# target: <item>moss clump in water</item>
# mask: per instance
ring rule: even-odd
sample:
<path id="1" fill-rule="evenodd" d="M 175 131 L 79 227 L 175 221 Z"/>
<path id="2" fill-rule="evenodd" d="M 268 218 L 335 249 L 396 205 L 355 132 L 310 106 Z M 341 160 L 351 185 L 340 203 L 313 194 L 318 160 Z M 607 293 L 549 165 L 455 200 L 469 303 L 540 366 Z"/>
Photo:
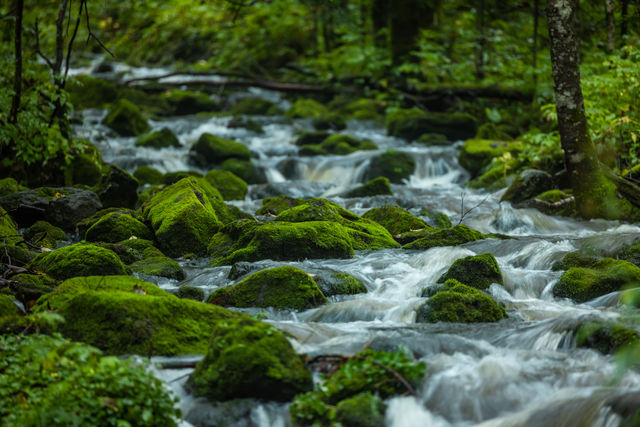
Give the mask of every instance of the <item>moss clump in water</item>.
<path id="1" fill-rule="evenodd" d="M 328 109 L 323 105 L 311 99 L 299 99 L 285 113 L 287 117 L 294 118 L 316 118 L 324 116 L 329 113 Z"/>
<path id="2" fill-rule="evenodd" d="M 364 180 L 370 180 L 381 176 L 388 178 L 391 183 L 399 184 L 404 180 L 409 178 L 413 173 L 415 169 L 415 160 L 410 154 L 393 150 L 389 150 L 382 154 L 372 158 L 369 165 L 364 174 Z"/>
<path id="3" fill-rule="evenodd" d="M 177 147 L 181 146 L 180 142 L 174 133 L 170 129 L 165 127 L 160 130 L 143 136 L 136 140 L 135 146 L 152 148 L 161 149 L 159 148 Z"/>
<path id="4" fill-rule="evenodd" d="M 192 161 L 200 166 L 205 167 L 215 165 L 219 165 L 229 159 L 249 160 L 251 156 L 250 152 L 246 145 L 235 141 L 221 138 L 208 133 L 203 133 L 191 148 L 190 153 Z"/>
<path id="5" fill-rule="evenodd" d="M 186 276 L 180 264 L 165 256 L 151 256 L 135 262 L 129 265 L 132 272 L 151 276 L 157 276 L 177 280 L 184 280 Z"/>
<path id="6" fill-rule="evenodd" d="M 406 210 L 398 206 L 390 205 L 385 205 L 381 207 L 371 209 L 363 214 L 363 217 L 374 221 L 386 228 L 392 235 L 396 235 L 414 230 L 432 229 L 421 219 L 412 215 Z"/>
<path id="7" fill-rule="evenodd" d="M 361 197 L 370 197 L 378 195 L 393 195 L 391 188 L 389 179 L 385 177 L 377 177 L 365 183 L 364 184 L 349 191 L 344 194 L 344 197 L 350 198 Z"/>
<path id="8" fill-rule="evenodd" d="M 122 136 L 137 136 L 149 131 L 150 127 L 148 123 L 136 105 L 125 99 L 120 99 L 114 104 L 105 117 L 101 122 Z"/>
<path id="9" fill-rule="evenodd" d="M 439 246 L 455 246 L 470 242 L 487 238 L 487 236 L 463 224 L 460 224 L 453 227 L 434 230 L 426 229 L 419 231 L 403 233 L 395 238 L 402 244 L 404 249 L 418 249 L 423 250 Z"/>
<path id="10" fill-rule="evenodd" d="M 620 325 L 601 321 L 595 321 L 582 324 L 576 331 L 576 347 L 591 348 L 596 350 L 603 354 L 613 354 L 626 347 L 640 342 L 640 334 L 637 330 Z"/>
<path id="11" fill-rule="evenodd" d="M 224 306 L 245 307 L 271 307 L 279 309 L 286 309 L 303 310 L 315 307 L 328 302 L 312 278 L 305 272 L 297 268 L 289 266 L 284 266 L 260 271 L 251 275 L 234 285 L 217 290 L 207 298 L 207 302 Z"/>
<path id="12" fill-rule="evenodd" d="M 217 401 L 249 397 L 280 401 L 287 401 L 297 394 L 311 389 L 312 385 L 311 375 L 299 356 L 295 352 L 282 332 L 270 325 L 245 317 L 237 319 L 230 319 L 217 322 L 211 329 L 212 335 L 205 358 L 199 363 L 189 379 L 189 383 L 196 396 L 204 396 L 210 400 Z"/>
<path id="13" fill-rule="evenodd" d="M 502 274 L 495 258 L 491 253 L 485 253 L 474 256 L 470 256 L 456 260 L 451 266 L 446 273 L 441 276 L 438 280 L 439 283 L 443 283 L 449 279 L 454 279 L 459 281 L 468 286 L 481 290 L 487 289 L 493 283 L 503 284 Z"/>

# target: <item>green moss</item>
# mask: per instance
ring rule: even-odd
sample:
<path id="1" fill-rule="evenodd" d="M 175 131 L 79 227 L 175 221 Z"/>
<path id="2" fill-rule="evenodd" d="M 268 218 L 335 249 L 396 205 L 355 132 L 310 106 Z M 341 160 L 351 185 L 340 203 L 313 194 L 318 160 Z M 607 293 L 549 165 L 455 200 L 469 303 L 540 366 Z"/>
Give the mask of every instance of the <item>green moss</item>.
<path id="1" fill-rule="evenodd" d="M 211 238 L 218 230 L 221 224 L 214 208 L 205 185 L 202 180 L 191 177 L 185 178 L 156 194 L 143 208 L 143 216 L 151 225 L 154 231 L 161 250 L 171 257 L 176 257 L 192 252 L 200 255 L 204 254 Z"/>
<path id="2" fill-rule="evenodd" d="M 426 222 L 427 224 L 437 228 L 452 228 L 452 223 L 449 217 L 445 214 L 441 212 L 436 212 L 423 209 L 418 213 L 422 216 L 426 218 Z"/>
<path id="3" fill-rule="evenodd" d="M 161 183 L 166 185 L 170 185 L 174 184 L 184 178 L 191 177 L 201 178 L 203 175 L 196 171 L 178 171 L 174 172 L 171 172 L 164 174 Z"/>
<path id="4" fill-rule="evenodd" d="M 326 296 L 339 295 L 351 295 L 368 292 L 364 284 L 359 280 L 353 276 L 347 273 L 335 273 L 331 275 L 331 283 L 321 284 L 320 282 L 320 278 L 316 278 L 316 281 L 323 291 Z M 325 288 L 330 288 L 326 293 L 324 290 Z"/>
<path id="5" fill-rule="evenodd" d="M 231 158 L 226 160 L 220 165 L 220 169 L 228 171 L 233 173 L 237 176 L 242 179 L 248 184 L 259 184 L 265 182 L 266 179 L 253 164 L 250 160 L 244 160 L 236 158 Z"/>
<path id="6" fill-rule="evenodd" d="M 123 278 L 91 277 L 77 280 L 72 283 L 64 282 L 58 290 L 41 298 L 37 306 L 39 311 L 48 306 L 55 310 L 66 319 L 62 334 L 72 339 L 93 345 L 110 354 L 148 354 L 169 356 L 183 354 L 205 353 L 214 326 L 225 319 L 233 318 L 239 316 L 221 307 L 178 298 L 143 280 L 120 282 Z"/>
<path id="7" fill-rule="evenodd" d="M 427 304 L 418 310 L 417 321 L 422 322 L 436 323 L 441 321 L 446 322 L 464 323 L 485 322 L 495 322 L 508 317 L 505 311 L 493 298 L 477 289 L 466 285 L 454 279 L 448 279 L 443 287 L 430 297 Z"/>
<path id="8" fill-rule="evenodd" d="M 267 324 L 244 317 L 218 322 L 212 329 L 212 337 L 205 358 L 199 363 L 189 379 L 189 383 L 196 396 L 202 396 L 215 401 L 250 397 L 281 401 L 288 401 L 296 394 L 311 389 L 312 385 L 311 375 L 282 332 Z"/>
<path id="9" fill-rule="evenodd" d="M 499 157 L 508 152 L 516 154 L 523 148 L 521 143 L 514 142 L 510 143 L 492 140 L 476 139 L 470 139 L 465 141 L 458 157 L 459 164 L 470 172 L 473 177 L 478 176 L 484 168 L 490 164 L 493 158 Z"/>
<path id="10" fill-rule="evenodd" d="M 78 75 L 69 79 L 65 86 L 65 90 L 69 93 L 70 101 L 73 105 L 75 110 L 80 110 L 90 108 L 103 108 L 104 105 L 115 101 L 118 93 L 114 84 L 105 80 L 85 75 Z"/>
<path id="11" fill-rule="evenodd" d="M 6 316 L 10 316 L 19 315 L 20 311 L 14 302 L 12 297 L 8 295 L 4 295 L 0 294 L 0 318 Z"/>
<path id="12" fill-rule="evenodd" d="M 159 171 L 149 166 L 144 165 L 139 167 L 134 171 L 133 176 L 138 180 L 140 184 L 161 184 L 163 181 L 163 174 Z"/>
<path id="13" fill-rule="evenodd" d="M 577 267 L 571 268 L 563 274 L 554 287 L 553 292 L 554 296 L 564 298 L 569 298 L 579 302 L 584 302 L 605 294 L 627 288 L 640 287 L 640 268 L 626 261 L 605 258 L 593 264 L 592 268 L 583 268 Z"/>
<path id="14" fill-rule="evenodd" d="M 299 151 L 300 155 L 326 155 L 330 154 L 337 155 L 346 155 L 361 150 L 374 150 L 378 148 L 375 144 L 370 141 L 362 141 L 345 134 L 332 134 L 327 137 L 320 143 L 316 145 L 305 144 Z"/>
<path id="15" fill-rule="evenodd" d="M 218 104 L 207 95 L 202 93 L 177 90 L 171 90 L 161 94 L 161 100 L 166 103 L 169 107 L 168 111 L 165 112 L 166 115 L 188 115 L 203 112 L 211 112 L 220 110 Z"/>
<path id="16" fill-rule="evenodd" d="M 67 239 L 66 233 L 58 227 L 56 227 L 45 221 L 37 221 L 25 231 L 23 237 L 32 244 L 35 245 L 48 248 L 55 248 L 60 241 Z"/>
<path id="17" fill-rule="evenodd" d="M 212 265 L 229 265 L 239 261 L 256 261 L 264 259 L 285 260 L 298 260 L 318 258 L 349 258 L 354 255 L 353 246 L 353 240 L 349 234 L 349 230 L 339 224 L 323 221 L 314 221 L 299 223 L 278 222 L 260 223 L 249 220 L 244 220 L 229 224 L 222 228 L 220 233 L 216 234 L 211 241 L 209 247 L 209 253 L 212 257 Z"/>
<path id="18" fill-rule="evenodd" d="M 105 215 L 88 228 L 85 235 L 85 240 L 94 242 L 98 241 L 114 243 L 134 237 L 149 240 L 153 240 L 154 236 L 147 226 L 131 215 L 127 213 L 119 212 L 113 212 Z"/>
<path id="19" fill-rule="evenodd" d="M 96 223 L 102 218 L 107 215 L 111 213 L 117 213 L 126 214 L 131 216 L 137 218 L 136 212 L 130 209 L 124 208 L 108 208 L 106 209 L 102 209 L 98 211 L 92 215 L 78 222 L 76 226 L 78 233 L 82 237 L 84 237 L 88 229 Z"/>
<path id="20" fill-rule="evenodd" d="M 494 123 L 490 122 L 486 122 L 479 127 L 477 133 L 475 137 L 477 139 L 494 140 L 505 141 L 510 141 L 512 140 L 511 136 L 499 129 Z"/>
<path id="21" fill-rule="evenodd" d="M 22 237 L 19 234 L 16 225 L 9 214 L 0 206 L 0 230 L 1 242 L 6 245 L 14 245 L 22 241 Z"/>
<path id="22" fill-rule="evenodd" d="M 233 115 L 281 115 L 282 112 L 277 105 L 272 102 L 262 98 L 254 97 L 249 97 L 238 100 L 230 109 L 229 113 Z"/>
<path id="23" fill-rule="evenodd" d="M 143 90 L 137 89 L 130 87 L 122 87 L 118 89 L 118 98 L 126 99 L 139 107 L 143 112 L 147 112 L 153 116 L 163 115 L 171 115 L 171 108 L 166 100 L 159 94 L 146 92 Z"/>
<path id="24" fill-rule="evenodd" d="M 490 190 L 497 190 L 506 187 L 508 184 L 507 178 L 519 167 L 520 163 L 517 159 L 513 159 L 504 163 L 495 161 L 487 167 L 485 172 L 468 182 L 467 183 L 468 186 L 475 189 L 482 188 Z M 490 166 L 496 163 L 496 166 Z"/>
<path id="25" fill-rule="evenodd" d="M 329 113 L 329 112 L 325 106 L 311 99 L 299 99 L 285 113 L 287 117 L 294 118 L 314 118 L 324 116 Z"/>
<path id="26" fill-rule="evenodd" d="M 125 99 L 120 99 L 111 108 L 102 122 L 104 124 L 115 131 L 122 136 L 137 136 L 149 131 L 150 127 L 147 121 L 143 116 L 138 107 Z"/>
<path id="27" fill-rule="evenodd" d="M 336 405 L 335 414 L 335 421 L 341 425 L 351 427 L 385 427 L 385 406 L 382 400 L 377 396 L 368 391 L 343 400 Z"/>
<path id="28" fill-rule="evenodd" d="M 487 289 L 493 283 L 503 284 L 502 274 L 495 258 L 491 253 L 485 253 L 474 256 L 470 256 L 456 260 L 447 271 L 438 279 L 438 283 L 442 283 L 450 279 L 454 279 L 468 286 L 481 290 Z"/>
<path id="29" fill-rule="evenodd" d="M 601 258 L 595 254 L 585 250 L 580 250 L 578 251 L 570 252 L 565 255 L 562 260 L 557 262 L 552 265 L 552 270 L 556 271 L 561 270 L 567 270 L 573 267 L 580 267 L 589 268 L 594 266 Z"/>
<path id="30" fill-rule="evenodd" d="M 183 285 L 178 288 L 175 294 L 178 298 L 194 300 L 195 301 L 203 301 L 205 297 L 205 294 L 203 289 L 193 286 L 187 285 Z"/>
<path id="31" fill-rule="evenodd" d="M 345 129 L 347 127 L 346 122 L 342 114 L 336 113 L 330 113 L 320 117 L 313 118 L 312 123 L 313 127 L 318 130 L 332 130 L 337 131 Z"/>
<path id="32" fill-rule="evenodd" d="M 363 217 L 374 221 L 386 228 L 392 235 L 395 235 L 415 230 L 430 228 L 422 219 L 414 216 L 404 209 L 398 206 L 390 205 L 383 205 L 385 206 L 371 209 L 363 214 Z"/>
<path id="33" fill-rule="evenodd" d="M 277 309 L 284 309 L 303 310 L 319 306 L 327 301 L 313 279 L 306 272 L 294 267 L 284 266 L 260 271 L 252 274 L 235 285 L 216 290 L 207 298 L 207 302 L 223 306 L 246 307 L 273 307 Z"/>
<path id="34" fill-rule="evenodd" d="M 20 191 L 19 185 L 17 181 L 13 178 L 8 177 L 6 178 L 0 179 L 0 198 L 14 193 Z"/>
<path id="35" fill-rule="evenodd" d="M 323 131 L 316 131 L 312 132 L 304 132 L 298 137 L 294 143 L 296 146 L 317 145 L 326 139 L 331 135 L 329 132 Z"/>
<path id="36" fill-rule="evenodd" d="M 180 142 L 174 133 L 168 128 L 164 127 L 159 131 L 154 132 L 143 136 L 137 139 L 134 146 L 155 148 L 159 149 L 160 148 L 177 147 L 181 146 Z"/>
<path id="37" fill-rule="evenodd" d="M 113 165 L 109 165 L 106 172 L 102 177 L 99 183 L 92 189 L 97 193 L 104 208 L 114 207 L 121 208 L 133 208 L 137 205 L 138 197 L 137 190 L 139 185 L 138 181 L 131 175 L 120 167 Z"/>
<path id="38" fill-rule="evenodd" d="M 262 135 L 265 133 L 263 126 L 260 122 L 245 116 L 234 116 L 227 124 L 227 128 L 242 128 L 255 133 L 255 134 Z"/>
<path id="39" fill-rule="evenodd" d="M 153 242 L 148 240 L 137 238 L 133 238 L 110 244 L 106 243 L 100 243 L 99 246 L 104 247 L 115 252 L 122 261 L 128 265 L 147 258 L 154 257 L 164 257 L 164 254 L 160 250 L 153 246 Z"/>
<path id="40" fill-rule="evenodd" d="M 153 276 L 157 276 L 177 280 L 184 280 L 186 276 L 181 266 L 176 262 L 165 256 L 151 256 L 135 262 L 129 265 L 130 269 L 135 273 Z"/>
<path id="41" fill-rule="evenodd" d="M 448 140 L 447 136 L 439 133 L 425 133 L 420 136 L 417 141 L 418 142 L 428 146 L 432 146 L 449 145 L 450 141 Z"/>
<path id="42" fill-rule="evenodd" d="M 23 273 L 12 276 L 10 279 L 13 283 L 10 287 L 12 292 L 18 300 L 28 307 L 32 306 L 41 296 L 54 290 L 58 283 L 56 280 L 44 274 L 30 274 Z"/>
<path id="43" fill-rule="evenodd" d="M 278 195 L 280 196 L 264 198 L 262 202 L 262 207 L 257 210 L 255 214 L 258 215 L 277 215 L 282 212 L 292 207 L 298 206 L 305 203 L 304 199 L 297 198 L 293 198 L 288 196 L 282 195 Z"/>
<path id="44" fill-rule="evenodd" d="M 104 165 L 100 151 L 93 144 L 86 140 L 76 140 L 75 143 L 81 143 L 81 147 L 67 166 L 67 175 L 70 170 L 72 183 L 75 185 L 81 184 L 82 185 L 93 186 L 99 183 L 102 176 Z"/>
<path id="45" fill-rule="evenodd" d="M 218 165 L 231 158 L 243 160 L 249 160 L 251 156 L 250 152 L 246 145 L 235 141 L 221 138 L 208 133 L 203 133 L 191 148 L 191 156 L 195 163 L 202 166 L 211 165 Z"/>
<path id="46" fill-rule="evenodd" d="M 211 170 L 204 177 L 210 184 L 220 192 L 224 200 L 243 200 L 247 194 L 248 186 L 246 182 L 231 172 L 223 170 Z"/>
<path id="47" fill-rule="evenodd" d="M 619 325 L 600 321 L 588 322 L 581 325 L 576 332 L 576 347 L 591 348 L 605 354 L 612 354 L 627 346 L 640 342 L 640 334 L 637 330 Z"/>
<path id="48" fill-rule="evenodd" d="M 34 258 L 37 253 L 29 250 L 22 246 L 18 246 L 11 244 L 0 243 L 0 268 L 3 268 L 2 264 L 8 264 L 18 266 L 23 266 L 30 262 Z"/>
<path id="49" fill-rule="evenodd" d="M 390 183 L 388 178 L 384 177 L 377 177 L 345 193 L 344 197 L 348 198 L 363 197 L 370 197 L 378 195 L 392 195 L 393 193 L 391 189 Z"/>
<path id="50" fill-rule="evenodd" d="M 280 213 L 275 219 L 277 221 L 298 222 L 313 221 L 330 221 L 344 226 L 352 241 L 352 247 L 357 250 L 392 248 L 399 246 L 386 229 L 373 221 L 358 216 L 334 203 L 324 199 L 312 199 L 301 205 L 289 209 Z"/>
<path id="51" fill-rule="evenodd" d="M 536 199 L 552 203 L 556 203 L 571 197 L 571 194 L 562 190 L 550 190 L 540 194 L 536 196 Z"/>
<path id="52" fill-rule="evenodd" d="M 472 137 L 476 134 L 477 128 L 477 124 L 475 118 L 467 114 L 461 113 L 438 113 L 426 112 L 416 109 L 399 110 L 387 116 L 387 131 L 389 135 L 410 140 L 416 140 L 422 135 L 428 133 L 437 133 L 444 134 L 448 139 L 453 141 Z"/>
<path id="53" fill-rule="evenodd" d="M 402 183 L 403 179 L 408 179 L 413 173 L 415 169 L 415 161 L 411 154 L 389 150 L 384 153 L 371 159 L 368 167 L 365 172 L 364 177 L 365 180 L 370 180 L 380 176 L 388 178 L 391 183 Z"/>
<path id="54" fill-rule="evenodd" d="M 107 249 L 92 244 L 79 243 L 59 248 L 53 251 L 43 253 L 34 258 L 27 266 L 31 269 L 44 272 L 56 279 L 61 280 L 78 276 L 105 275 L 119 275 L 126 274 L 127 269 L 115 253 Z"/>
<path id="55" fill-rule="evenodd" d="M 462 224 L 453 227 L 435 230 L 430 230 L 426 229 L 422 231 L 403 233 L 395 239 L 402 244 L 404 249 L 419 249 L 423 250 L 438 246 L 455 246 L 470 242 L 487 238 L 487 236 Z"/>
<path id="56" fill-rule="evenodd" d="M 384 102 L 378 100 L 362 98 L 351 102 L 339 109 L 340 113 L 348 119 L 361 120 L 374 120 L 378 121 L 382 120 L 386 106 Z"/>

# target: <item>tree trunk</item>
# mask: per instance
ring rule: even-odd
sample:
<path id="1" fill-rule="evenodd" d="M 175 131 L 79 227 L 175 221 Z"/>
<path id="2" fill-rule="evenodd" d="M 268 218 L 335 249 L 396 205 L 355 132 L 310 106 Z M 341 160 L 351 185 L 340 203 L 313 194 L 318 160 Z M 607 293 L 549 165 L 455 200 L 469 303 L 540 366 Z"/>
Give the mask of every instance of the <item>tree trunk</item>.
<path id="1" fill-rule="evenodd" d="M 15 32 L 14 49 L 15 53 L 14 72 L 14 91 L 11 108 L 9 116 L 9 122 L 13 124 L 17 123 L 18 114 L 21 101 L 22 77 L 22 23 L 24 4 L 23 0 L 15 0 L 13 6 L 15 14 Z"/>
<path id="2" fill-rule="evenodd" d="M 532 54 L 532 59 L 533 79 L 534 85 L 537 85 L 537 61 L 538 39 L 539 17 L 539 0 L 534 0 L 532 13 L 533 17 Z"/>
<path id="3" fill-rule="evenodd" d="M 484 50 L 486 42 L 485 35 L 485 0 L 479 0 L 476 12 L 476 35 L 475 58 L 475 75 L 476 81 L 481 81 L 484 77 Z"/>
<path id="4" fill-rule="evenodd" d="M 617 198 L 615 184 L 606 178 L 600 166 L 595 148 L 588 131 L 580 80 L 579 59 L 579 44 L 576 17 L 578 0 L 547 0 L 547 14 L 550 40 L 551 60 L 559 131 L 567 170 L 576 201 L 576 206 L 579 214 L 586 218 L 602 217 L 612 219 L 628 218 L 631 213 L 630 203 Z"/>
<path id="5" fill-rule="evenodd" d="M 606 48 L 608 53 L 614 52 L 615 48 L 615 31 L 614 8 L 614 0 L 605 0 L 605 9 L 607 33 Z"/>
<path id="6" fill-rule="evenodd" d="M 627 31 L 628 25 L 627 27 L 628 12 L 629 0 L 621 0 L 621 11 L 620 32 L 620 36 L 623 41 L 627 33 Z"/>

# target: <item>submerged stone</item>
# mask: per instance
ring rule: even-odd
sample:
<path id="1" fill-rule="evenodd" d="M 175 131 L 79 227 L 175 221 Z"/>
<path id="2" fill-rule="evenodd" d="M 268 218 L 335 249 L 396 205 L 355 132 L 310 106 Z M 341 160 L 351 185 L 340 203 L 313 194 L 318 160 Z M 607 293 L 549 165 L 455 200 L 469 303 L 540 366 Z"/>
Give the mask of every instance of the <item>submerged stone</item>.
<path id="1" fill-rule="evenodd" d="M 438 279 L 438 283 L 442 283 L 450 279 L 454 279 L 468 286 L 481 290 L 487 289 L 493 283 L 503 284 L 502 274 L 495 258 L 490 252 L 478 255 L 465 257 L 456 260 L 447 271 Z"/>
<path id="2" fill-rule="evenodd" d="M 212 337 L 205 358 L 199 363 L 189 379 L 189 383 L 196 396 L 203 396 L 212 401 L 217 401 L 249 397 L 280 401 L 289 401 L 297 394 L 311 389 L 312 385 L 311 375 L 300 357 L 295 352 L 282 332 L 267 324 L 248 318 L 248 317 L 219 321 L 212 329 Z"/>

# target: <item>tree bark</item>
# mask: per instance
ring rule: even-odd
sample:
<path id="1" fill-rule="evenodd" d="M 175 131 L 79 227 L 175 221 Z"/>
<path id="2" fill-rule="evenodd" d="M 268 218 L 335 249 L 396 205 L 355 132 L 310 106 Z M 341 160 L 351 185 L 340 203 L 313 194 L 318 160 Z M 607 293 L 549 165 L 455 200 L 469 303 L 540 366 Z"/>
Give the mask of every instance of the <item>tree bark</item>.
<path id="1" fill-rule="evenodd" d="M 13 124 L 17 123 L 18 114 L 21 101 L 22 79 L 22 23 L 24 4 L 23 0 L 14 0 L 15 24 L 15 31 L 14 50 L 15 54 L 14 71 L 14 91 L 11 108 L 9 116 L 9 122 Z"/>
<path id="2" fill-rule="evenodd" d="M 576 206 L 579 214 L 586 218 L 600 217 L 614 219 L 626 218 L 629 214 L 630 206 L 617 198 L 615 184 L 606 178 L 599 164 L 595 147 L 589 136 L 580 79 L 579 60 L 579 48 L 580 42 L 577 29 L 576 15 L 578 6 L 578 0 L 547 0 L 547 14 L 550 42 L 552 70 L 559 132 L 567 170 L 576 201 Z"/>
<path id="3" fill-rule="evenodd" d="M 615 48 L 615 31 L 614 8 L 614 0 L 605 0 L 605 9 L 607 33 L 606 48 L 608 53 L 614 52 Z"/>

